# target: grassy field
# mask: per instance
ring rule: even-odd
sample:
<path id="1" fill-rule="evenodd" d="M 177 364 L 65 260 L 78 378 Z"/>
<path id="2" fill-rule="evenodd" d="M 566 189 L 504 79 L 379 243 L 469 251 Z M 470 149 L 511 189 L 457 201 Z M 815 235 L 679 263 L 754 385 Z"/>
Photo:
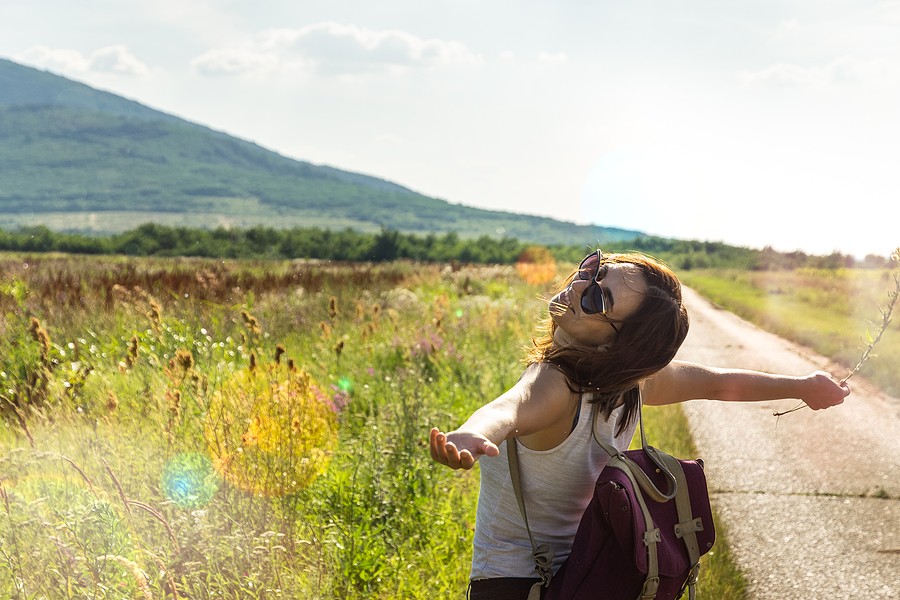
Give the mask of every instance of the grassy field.
<path id="1" fill-rule="evenodd" d="M 432 463 L 425 442 L 431 425 L 450 428 L 515 382 L 551 272 L 519 271 L 512 267 L 451 267 L 402 263 L 379 265 L 9 256 L 0 257 L 0 381 L 0 596 L 20 600 L 36 598 L 219 598 L 400 599 L 465 596 L 478 483 L 477 472 L 454 472 Z M 720 527 L 719 543 L 705 560 L 700 598 L 741 598 L 743 587 Z M 647 409 L 650 442 L 683 457 L 695 455 L 679 408 Z"/>

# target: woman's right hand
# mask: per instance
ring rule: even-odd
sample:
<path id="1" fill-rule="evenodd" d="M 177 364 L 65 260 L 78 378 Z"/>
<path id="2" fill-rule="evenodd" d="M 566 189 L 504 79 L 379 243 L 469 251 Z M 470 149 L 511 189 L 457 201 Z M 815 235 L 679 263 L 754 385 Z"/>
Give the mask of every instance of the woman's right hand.
<path id="1" fill-rule="evenodd" d="M 454 469 L 471 469 L 480 456 L 497 456 L 500 448 L 484 436 L 479 434 L 466 432 L 455 432 L 445 433 L 436 428 L 432 428 L 430 434 L 430 449 L 432 458 L 439 463 Z"/>

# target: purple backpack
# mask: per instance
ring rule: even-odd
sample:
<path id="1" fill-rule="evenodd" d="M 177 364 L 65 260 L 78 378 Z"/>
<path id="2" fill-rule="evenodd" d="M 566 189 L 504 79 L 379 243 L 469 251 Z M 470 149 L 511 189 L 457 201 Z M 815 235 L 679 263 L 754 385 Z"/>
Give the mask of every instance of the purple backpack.
<path id="1" fill-rule="evenodd" d="M 702 461 L 680 460 L 647 445 L 641 419 L 640 425 L 642 449 L 621 452 L 599 439 L 594 431 L 594 439 L 612 457 L 598 477 L 592 498 L 577 529 L 570 554 L 555 575 L 551 574 L 552 557 L 547 546 L 537 544 L 532 536 L 533 557 L 542 580 L 531 589 L 530 600 L 675 600 L 688 590 L 690 599 L 694 598 L 700 557 L 711 549 L 716 539 Z M 511 475 L 516 496 L 530 536 L 519 480 L 518 458 L 514 441 L 508 445 Z"/>

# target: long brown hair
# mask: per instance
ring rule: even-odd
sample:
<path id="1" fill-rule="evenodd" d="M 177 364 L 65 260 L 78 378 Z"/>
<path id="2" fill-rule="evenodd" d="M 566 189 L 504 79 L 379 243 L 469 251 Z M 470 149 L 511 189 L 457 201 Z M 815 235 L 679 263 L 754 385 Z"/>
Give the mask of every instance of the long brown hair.
<path id="1" fill-rule="evenodd" d="M 672 360 L 687 335 L 689 324 L 688 315 L 682 301 L 681 284 L 672 270 L 656 259 L 642 254 L 628 253 L 603 256 L 602 263 L 629 263 L 636 266 L 644 276 L 647 286 L 645 295 L 636 311 L 618 326 L 620 331 L 610 346 L 596 351 L 570 347 L 560 347 L 553 342 L 553 335 L 557 326 L 551 316 L 547 318 L 544 335 L 534 340 L 527 357 L 527 363 L 551 362 L 564 373 L 573 392 L 580 394 L 591 393 L 591 403 L 596 403 L 607 418 L 622 398 L 625 405 L 625 417 L 619 425 L 619 433 L 637 416 L 639 409 L 639 383 L 664 367 Z M 573 281 L 574 271 L 563 283 L 560 290 L 564 289 Z"/>

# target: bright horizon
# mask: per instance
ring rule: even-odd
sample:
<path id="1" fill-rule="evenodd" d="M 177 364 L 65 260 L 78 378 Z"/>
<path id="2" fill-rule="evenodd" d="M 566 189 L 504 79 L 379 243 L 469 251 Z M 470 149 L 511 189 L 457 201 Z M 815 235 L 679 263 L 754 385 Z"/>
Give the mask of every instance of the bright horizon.
<path id="1" fill-rule="evenodd" d="M 409 0 L 272 2 L 185 0 L 86 0 L 78 4 L 56 0 L 0 5 L 0 56 L 77 80 L 258 144 L 289 157 L 383 178 L 453 203 L 641 231 L 662 236 L 817 254 L 887 255 L 900 244 L 896 224 L 900 179 L 895 173 L 900 144 L 900 1 L 747 3 L 700 1 L 684 12 L 682 3 L 639 0 L 633 2 L 437 1 L 426 6 Z"/>

